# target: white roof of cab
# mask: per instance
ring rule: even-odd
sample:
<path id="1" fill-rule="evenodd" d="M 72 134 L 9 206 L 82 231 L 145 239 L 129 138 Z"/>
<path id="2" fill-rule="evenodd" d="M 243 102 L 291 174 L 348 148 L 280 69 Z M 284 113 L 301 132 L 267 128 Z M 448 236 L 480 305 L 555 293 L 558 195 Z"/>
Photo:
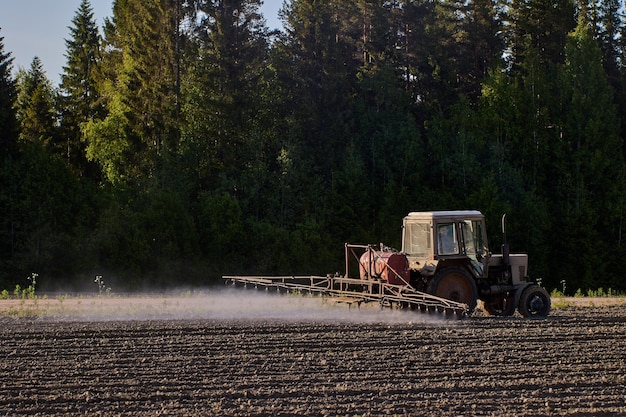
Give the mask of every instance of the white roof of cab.
<path id="1" fill-rule="evenodd" d="M 480 211 L 476 210 L 452 210 L 450 211 L 441 211 L 419 212 L 411 212 L 407 215 L 407 219 L 411 218 L 422 219 L 445 218 L 469 218 L 484 217 Z"/>

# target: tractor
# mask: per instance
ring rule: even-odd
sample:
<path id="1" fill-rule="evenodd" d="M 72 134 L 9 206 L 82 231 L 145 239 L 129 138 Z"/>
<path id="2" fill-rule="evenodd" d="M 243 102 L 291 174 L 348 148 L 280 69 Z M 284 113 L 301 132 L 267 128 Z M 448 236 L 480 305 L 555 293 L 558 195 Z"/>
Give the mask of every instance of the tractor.
<path id="1" fill-rule="evenodd" d="M 473 311 L 477 304 L 477 300 L 482 300 L 486 314 L 498 316 L 509 316 L 514 314 L 516 308 L 522 316 L 539 318 L 544 317 L 549 313 L 551 304 L 550 297 L 544 288 L 528 280 L 528 256 L 524 254 L 511 254 L 506 239 L 505 214 L 502 218 L 503 241 L 501 254 L 494 254 L 489 251 L 484 215 L 479 211 L 474 210 L 452 211 L 412 212 L 403 219 L 402 232 L 402 249 L 400 253 L 406 257 L 406 268 L 395 268 L 410 285 L 417 290 L 446 299 L 464 303 Z"/>

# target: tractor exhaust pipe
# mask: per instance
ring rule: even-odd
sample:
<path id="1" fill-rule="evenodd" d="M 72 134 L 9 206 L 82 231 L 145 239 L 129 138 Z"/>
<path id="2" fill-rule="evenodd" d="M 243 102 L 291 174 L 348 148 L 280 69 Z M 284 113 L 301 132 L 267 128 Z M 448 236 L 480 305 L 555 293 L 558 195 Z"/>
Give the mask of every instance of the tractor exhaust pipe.
<path id="1" fill-rule="evenodd" d="M 509 258 L 510 253 L 509 246 L 507 241 L 506 232 L 505 221 L 506 217 L 506 213 L 502 215 L 501 225 L 502 227 L 503 241 L 501 249 L 502 257 L 502 261 L 505 266 L 509 266 L 510 264 L 510 256 Z"/>

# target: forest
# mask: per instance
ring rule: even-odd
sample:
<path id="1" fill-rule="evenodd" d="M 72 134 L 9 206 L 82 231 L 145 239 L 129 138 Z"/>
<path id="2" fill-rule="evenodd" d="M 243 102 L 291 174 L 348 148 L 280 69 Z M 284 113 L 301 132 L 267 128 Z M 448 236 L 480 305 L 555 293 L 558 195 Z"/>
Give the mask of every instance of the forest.
<path id="1" fill-rule="evenodd" d="M 379 243 L 400 248 L 402 218 L 410 211 L 477 209 L 486 214 L 491 250 L 498 253 L 501 242 L 500 217 L 506 212 L 508 241 L 512 251 L 529 253 L 529 276 L 571 295 L 577 288 L 625 291 L 626 245 L 621 236 L 626 210 L 626 35 L 626 22 L 619 0 L 285 0 L 280 13 L 282 29 L 270 30 L 260 12 L 261 0 L 114 0 L 111 16 L 98 28 L 89 0 L 82 0 L 69 26 L 65 64 L 58 87 L 51 84 L 37 56 L 28 69 L 16 69 L 0 35 L 0 289 L 29 284 L 27 278 L 37 273 L 39 290 L 93 289 L 96 276 L 118 291 L 209 285 L 225 274 L 325 274 L 343 270 L 343 243 Z"/>

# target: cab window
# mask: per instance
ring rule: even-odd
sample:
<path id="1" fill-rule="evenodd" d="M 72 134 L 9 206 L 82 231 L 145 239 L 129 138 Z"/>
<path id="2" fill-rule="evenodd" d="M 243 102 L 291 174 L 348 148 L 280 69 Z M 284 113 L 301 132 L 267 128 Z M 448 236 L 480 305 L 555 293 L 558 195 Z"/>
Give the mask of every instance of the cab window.
<path id="1" fill-rule="evenodd" d="M 480 258 L 484 253 L 484 243 L 482 237 L 483 230 L 482 232 L 481 222 L 466 220 L 461 223 L 463 239 L 465 248 L 465 252 L 469 257 Z"/>
<path id="2" fill-rule="evenodd" d="M 441 223 L 437 225 L 437 235 L 438 255 L 455 255 L 459 254 L 459 248 L 456 230 L 456 223 Z"/>
<path id="3" fill-rule="evenodd" d="M 431 230 L 429 223 L 410 223 L 406 225 L 404 246 L 404 252 L 415 257 L 428 257 L 432 252 L 431 247 L 432 247 L 430 230 Z"/>

